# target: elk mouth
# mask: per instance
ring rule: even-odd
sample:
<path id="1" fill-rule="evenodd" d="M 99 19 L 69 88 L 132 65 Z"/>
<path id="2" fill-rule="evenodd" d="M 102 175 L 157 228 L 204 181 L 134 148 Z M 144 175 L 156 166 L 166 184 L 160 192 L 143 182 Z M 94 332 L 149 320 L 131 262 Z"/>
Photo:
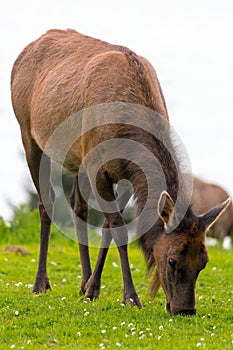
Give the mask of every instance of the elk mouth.
<path id="1" fill-rule="evenodd" d="M 175 315 L 181 315 L 185 316 L 192 315 L 196 315 L 196 308 L 190 308 L 178 310 L 171 310 L 170 302 L 167 302 L 166 305 L 166 309 L 168 313 Z"/>

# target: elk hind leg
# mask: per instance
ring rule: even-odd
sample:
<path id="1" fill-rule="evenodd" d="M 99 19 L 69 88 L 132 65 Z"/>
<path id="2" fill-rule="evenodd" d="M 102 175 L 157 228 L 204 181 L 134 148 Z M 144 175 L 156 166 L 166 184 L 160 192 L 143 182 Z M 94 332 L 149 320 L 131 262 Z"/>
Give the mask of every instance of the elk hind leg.
<path id="1" fill-rule="evenodd" d="M 74 222 L 79 246 L 80 258 L 82 269 L 82 280 L 80 290 L 80 294 L 85 294 L 86 290 L 86 284 L 92 273 L 89 253 L 88 240 L 87 218 L 88 216 L 88 203 L 84 200 L 79 187 L 80 186 L 84 187 L 87 192 L 86 196 L 88 199 L 90 192 L 90 187 L 88 182 L 86 176 L 82 174 L 79 179 L 77 175 L 73 181 L 73 187 L 71 196 L 70 201 L 73 214 L 73 220 Z"/>
<path id="2" fill-rule="evenodd" d="M 49 239 L 50 234 L 51 220 L 53 212 L 53 199 L 54 193 L 50 181 L 50 159 L 43 155 L 43 168 L 41 172 L 40 171 L 41 164 L 42 152 L 33 139 L 26 133 L 22 130 L 22 138 L 26 154 L 26 158 L 33 181 L 39 196 L 40 229 L 40 249 L 38 267 L 36 278 L 34 285 L 33 292 L 35 293 L 46 292 L 46 290 L 51 289 L 50 282 L 47 273 L 47 258 Z M 43 175 L 41 181 L 39 180 L 40 173 Z"/>

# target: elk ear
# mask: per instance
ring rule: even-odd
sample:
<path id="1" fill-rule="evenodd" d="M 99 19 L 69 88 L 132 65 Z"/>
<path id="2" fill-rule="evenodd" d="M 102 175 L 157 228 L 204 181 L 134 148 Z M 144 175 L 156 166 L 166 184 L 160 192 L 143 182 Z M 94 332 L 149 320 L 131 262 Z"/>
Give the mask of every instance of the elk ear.
<path id="1" fill-rule="evenodd" d="M 231 198 L 228 198 L 227 200 L 220 205 L 212 209 L 200 216 L 199 216 L 202 220 L 205 226 L 205 229 L 208 230 L 222 215 L 230 204 L 231 202 Z"/>
<path id="2" fill-rule="evenodd" d="M 159 199 L 157 208 L 159 217 L 161 218 L 164 224 L 165 230 L 168 230 L 170 226 L 171 227 L 173 226 L 174 218 L 174 203 L 170 195 L 166 191 L 162 191 L 162 192 Z"/>

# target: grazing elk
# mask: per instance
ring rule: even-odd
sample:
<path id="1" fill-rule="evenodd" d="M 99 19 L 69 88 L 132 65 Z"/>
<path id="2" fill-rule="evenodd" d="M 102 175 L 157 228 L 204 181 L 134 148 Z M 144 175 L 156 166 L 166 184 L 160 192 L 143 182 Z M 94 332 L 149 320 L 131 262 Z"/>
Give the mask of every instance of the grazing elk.
<path id="1" fill-rule="evenodd" d="M 46 264 L 53 203 L 53 194 L 50 178 L 51 159 L 58 160 L 60 148 L 69 138 L 69 134 L 55 142 L 56 147 L 51 153 L 46 145 L 62 124 L 74 113 L 94 108 L 86 120 L 77 119 L 70 130 L 70 136 L 75 128 L 82 133 L 72 144 L 64 159 L 63 165 L 74 173 L 74 181 L 71 203 L 79 244 L 82 273 L 81 291 L 90 299 L 98 297 L 100 290 L 100 279 L 108 248 L 113 238 L 118 248 L 121 262 L 124 288 L 123 301 L 133 305 L 142 306 L 134 286 L 129 265 L 127 249 L 127 229 L 124 223 L 122 212 L 127 201 L 127 196 L 117 196 L 112 185 L 124 179 L 130 181 L 133 187 L 138 217 L 137 236 L 146 258 L 150 271 L 156 264 L 157 268 L 152 281 L 152 292 L 154 296 L 161 284 L 166 295 L 167 309 L 170 313 L 195 314 L 195 283 L 199 273 L 205 266 L 208 260 L 205 242 L 205 232 L 223 212 L 230 202 L 230 199 L 201 216 L 196 216 L 189 205 L 189 200 L 180 180 L 179 163 L 172 145 L 168 123 L 168 115 L 162 92 L 155 71 L 147 60 L 124 47 L 110 44 L 81 34 L 73 30 L 50 30 L 37 40 L 28 45 L 18 57 L 13 67 L 11 80 L 12 102 L 16 117 L 20 125 L 23 143 L 30 172 L 40 198 L 39 206 L 41 225 L 40 255 L 37 275 L 33 290 L 36 294 L 51 288 L 47 273 Z M 98 200 L 105 217 L 102 235 L 102 241 L 96 266 L 92 274 L 88 248 L 87 225 L 88 203 L 83 199 L 82 190 L 89 185 Z M 111 119 L 101 125 L 89 128 L 92 118 L 97 122 L 102 112 Z M 107 141 L 113 142 L 111 147 L 106 147 L 92 157 L 88 157 L 98 145 Z M 42 184 L 40 180 L 40 164 L 43 155 L 44 163 Z M 109 149 L 113 159 L 103 156 Z M 157 112 L 161 117 L 153 119 L 153 113 Z M 158 161 L 153 163 L 148 151 Z M 115 102 L 118 106 L 117 110 L 111 109 Z M 103 106 L 104 111 L 98 110 L 98 106 Z M 85 178 L 83 186 L 80 176 Z M 114 146 L 115 138 L 118 142 Z M 183 193 L 179 197 L 179 190 Z"/>
<path id="2" fill-rule="evenodd" d="M 229 195 L 223 188 L 215 184 L 207 183 L 196 177 L 194 177 L 193 182 L 193 187 L 192 208 L 195 214 L 199 215 L 207 211 L 211 208 L 218 205 L 227 199 Z M 221 218 L 214 223 L 208 232 L 208 236 L 209 235 L 218 239 L 223 240 L 226 236 L 230 236 L 233 232 L 233 206 L 231 203 L 221 217 Z"/>

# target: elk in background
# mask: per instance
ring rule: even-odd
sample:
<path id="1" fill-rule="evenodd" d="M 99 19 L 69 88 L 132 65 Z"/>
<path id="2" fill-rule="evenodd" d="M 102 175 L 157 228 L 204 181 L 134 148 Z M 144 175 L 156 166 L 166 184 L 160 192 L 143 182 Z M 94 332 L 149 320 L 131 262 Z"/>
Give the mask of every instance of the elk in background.
<path id="1" fill-rule="evenodd" d="M 228 198 L 229 198 L 229 194 L 220 186 L 213 184 L 205 182 L 197 177 L 193 177 L 193 190 L 192 207 L 194 212 L 198 215 L 200 215 L 206 212 L 211 208 L 217 206 Z M 222 242 L 226 236 L 231 236 L 233 233 L 233 206 L 231 203 L 223 214 L 220 219 L 215 222 L 210 228 L 208 232 L 209 236 L 216 238 Z"/>

